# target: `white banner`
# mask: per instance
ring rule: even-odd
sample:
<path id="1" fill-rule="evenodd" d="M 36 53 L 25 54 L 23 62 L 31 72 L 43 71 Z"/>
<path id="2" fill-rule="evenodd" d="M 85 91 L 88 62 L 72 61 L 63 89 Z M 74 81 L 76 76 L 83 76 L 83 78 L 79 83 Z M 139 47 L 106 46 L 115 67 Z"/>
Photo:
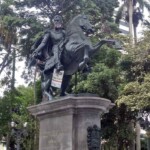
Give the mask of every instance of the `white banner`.
<path id="1" fill-rule="evenodd" d="M 57 72 L 56 69 L 54 69 L 52 79 L 51 86 L 59 88 L 61 88 L 62 81 L 63 79 L 64 71 L 61 71 Z"/>

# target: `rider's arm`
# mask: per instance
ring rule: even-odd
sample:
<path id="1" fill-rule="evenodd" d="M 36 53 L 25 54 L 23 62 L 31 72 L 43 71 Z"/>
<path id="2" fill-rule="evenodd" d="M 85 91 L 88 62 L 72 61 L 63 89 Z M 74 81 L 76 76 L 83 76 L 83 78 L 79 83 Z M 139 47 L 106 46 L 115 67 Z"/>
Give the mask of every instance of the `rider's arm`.
<path id="1" fill-rule="evenodd" d="M 34 52 L 35 53 L 37 53 L 42 50 L 45 46 L 50 36 L 50 33 L 46 33 L 43 38 L 43 39 L 40 44 Z"/>
<path id="2" fill-rule="evenodd" d="M 43 38 L 42 36 L 36 40 L 32 46 L 31 49 L 32 52 L 38 47 L 41 42 Z"/>

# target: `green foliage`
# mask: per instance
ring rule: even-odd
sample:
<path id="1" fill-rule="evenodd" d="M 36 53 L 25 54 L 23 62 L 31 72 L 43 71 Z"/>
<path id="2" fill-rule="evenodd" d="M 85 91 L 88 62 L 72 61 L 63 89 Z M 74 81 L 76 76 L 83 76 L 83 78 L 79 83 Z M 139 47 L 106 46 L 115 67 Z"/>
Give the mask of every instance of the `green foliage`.
<path id="1" fill-rule="evenodd" d="M 117 67 L 117 63 L 120 55 L 118 54 L 120 53 L 115 50 L 108 48 L 105 47 L 99 54 L 95 56 L 95 59 L 93 59 L 92 66 L 92 73 L 91 71 L 88 75 L 84 75 L 80 77 L 77 86 L 77 91 L 85 93 L 85 92 L 90 93 L 97 94 L 102 97 L 104 97 L 110 99 L 114 101 L 117 97 L 118 96 L 118 92 L 119 78 L 119 70 Z"/>
<path id="2" fill-rule="evenodd" d="M 28 107 L 34 104 L 33 88 L 31 87 L 27 87 L 19 86 L 16 91 L 10 92 L 5 92 L 5 94 L 0 100 L 0 137 L 4 136 L 2 135 L 6 135 L 10 134 L 11 130 L 10 129 L 10 125 L 11 121 L 15 121 L 13 122 L 18 123 L 19 127 L 23 127 L 22 126 L 24 122 L 28 122 L 28 126 L 27 129 L 28 135 L 27 139 L 24 139 L 24 149 L 27 150 L 32 149 L 33 147 L 34 139 L 34 135 L 36 134 L 37 130 L 35 126 L 35 121 L 28 112 L 27 107 Z"/>
<path id="3" fill-rule="evenodd" d="M 106 29 L 108 34 L 111 32 L 109 31 L 113 32 L 112 28 L 116 30 L 118 29 L 112 21 L 114 19 L 112 18 L 114 9 L 118 6 L 118 1 L 116 0 L 105 0 L 107 1 L 101 0 L 100 1 L 94 0 L 80 0 L 82 1 L 74 0 L 66 0 L 62 2 L 59 0 L 52 0 L 48 1 L 44 0 L 45 1 L 37 0 L 25 0 L 21 1 L 16 1 L 15 4 L 16 9 L 19 11 L 19 15 L 26 20 L 27 23 L 29 18 L 37 20 L 32 23 L 35 25 L 41 23 L 44 25 L 44 28 L 49 26 L 49 23 L 40 19 L 41 18 L 45 18 L 49 19 L 50 23 L 50 27 L 52 22 L 52 18 L 57 14 L 61 14 L 63 16 L 65 24 L 76 15 L 82 13 L 80 14 L 84 13 L 87 15 L 89 15 L 91 20 L 97 31 L 102 31 L 100 32 L 106 33 Z M 34 12 L 35 11 L 27 11 L 23 8 L 26 7 L 31 8 L 35 7 L 38 11 Z M 29 25 L 31 29 L 29 29 L 33 31 L 33 27 Z M 36 30 L 37 33 L 42 30 Z M 99 37 L 100 36 L 98 33 L 101 33 L 97 32 L 97 33 Z M 35 35 L 35 32 L 34 34 L 31 35 Z"/>
<path id="4" fill-rule="evenodd" d="M 107 67 L 103 64 L 98 64 L 93 68 L 93 72 L 88 75 L 85 81 L 80 81 L 77 87 L 78 90 L 83 92 L 87 92 L 95 94 L 95 93 L 102 97 L 108 98 L 112 100 L 114 100 L 117 96 L 117 85 L 114 83 L 117 82 L 116 76 L 118 75 L 117 70 L 113 69 L 111 69 Z M 114 80 L 115 78 L 115 82 Z"/>
<path id="5" fill-rule="evenodd" d="M 123 74 L 125 83 L 123 88 L 120 94 L 120 96 L 118 100 L 118 104 L 123 103 L 124 103 L 134 110 L 136 109 L 141 110 L 139 109 L 143 109 L 146 107 L 150 107 L 149 103 L 150 99 L 150 95 L 149 91 L 150 89 L 149 84 L 150 74 L 149 76 L 150 66 L 150 54 L 149 49 L 150 45 L 149 42 L 150 32 L 148 29 L 144 34 L 143 38 L 141 38 L 141 42 L 140 40 L 134 48 L 132 48 L 132 52 L 130 49 L 128 54 L 124 56 L 120 62 L 121 69 L 123 70 Z"/>
<path id="6" fill-rule="evenodd" d="M 136 82 L 131 82 L 126 85 L 119 98 L 117 101 L 119 104 L 122 103 L 126 103 L 126 105 L 127 105 L 134 110 L 139 109 L 137 110 L 143 109 L 147 107 L 150 107 L 150 102 L 149 104 L 150 100 L 150 74 L 146 74 L 144 78 L 144 81 L 141 83 L 134 81 Z"/>
<path id="7" fill-rule="evenodd" d="M 147 150 L 147 139 L 144 137 L 142 137 L 141 142 L 141 150 Z"/>
<path id="8" fill-rule="evenodd" d="M 110 146 L 120 150 L 128 147 L 130 142 L 134 137 L 135 139 L 135 134 L 131 127 L 130 123 L 134 118 L 135 120 L 135 115 L 130 109 L 129 110 L 125 104 L 121 104 L 119 107 L 117 106 L 112 109 L 109 114 L 107 114 L 103 115 L 102 120 L 102 138 L 103 138 L 108 142 L 105 144 L 112 145 Z"/>
<path id="9" fill-rule="evenodd" d="M 8 131 L 9 133 L 9 128 L 8 121 L 12 120 L 11 119 L 10 111 L 11 107 L 10 99 L 10 95 L 8 96 L 4 97 L 6 98 L 0 99 L 0 137 L 2 137 L 2 136 L 7 134 Z"/>
<path id="10" fill-rule="evenodd" d="M 28 112 L 27 111 L 27 107 L 32 105 L 34 104 L 33 99 L 34 101 L 33 94 L 33 88 L 31 87 L 26 88 L 22 86 L 21 86 L 17 88 L 17 93 L 14 98 L 15 100 L 15 104 L 14 102 L 13 108 L 16 108 L 19 114 L 19 117 L 17 113 L 16 115 L 15 113 L 15 117 L 17 115 L 17 118 L 15 119 L 14 117 L 14 120 L 18 119 L 19 119 L 18 121 L 20 122 L 21 121 L 25 122 L 29 120 L 25 120 L 28 119 L 27 116 Z M 18 118 L 20 117 L 24 117 L 22 118 Z"/>
<path id="11" fill-rule="evenodd" d="M 144 75 L 145 74 L 149 72 L 150 70 L 149 63 L 150 65 L 150 53 L 149 49 L 150 45 L 149 40 L 150 35 L 150 31 L 148 30 L 144 32 L 143 37 L 135 46 L 131 48 L 131 46 L 126 45 L 126 47 L 124 48 L 128 49 L 128 54 L 125 55 L 121 58 L 120 63 L 120 67 L 123 71 L 125 80 L 128 82 L 133 81 L 137 81 L 142 82 Z"/>

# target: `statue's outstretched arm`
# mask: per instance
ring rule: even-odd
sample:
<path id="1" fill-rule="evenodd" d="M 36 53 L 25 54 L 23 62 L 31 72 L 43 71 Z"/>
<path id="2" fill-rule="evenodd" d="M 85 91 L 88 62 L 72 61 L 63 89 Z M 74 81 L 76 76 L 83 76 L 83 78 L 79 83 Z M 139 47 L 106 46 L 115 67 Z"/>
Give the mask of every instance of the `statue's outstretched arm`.
<path id="1" fill-rule="evenodd" d="M 43 38 L 43 39 L 40 44 L 34 52 L 33 52 L 35 55 L 45 47 L 50 36 L 50 33 L 46 33 Z"/>

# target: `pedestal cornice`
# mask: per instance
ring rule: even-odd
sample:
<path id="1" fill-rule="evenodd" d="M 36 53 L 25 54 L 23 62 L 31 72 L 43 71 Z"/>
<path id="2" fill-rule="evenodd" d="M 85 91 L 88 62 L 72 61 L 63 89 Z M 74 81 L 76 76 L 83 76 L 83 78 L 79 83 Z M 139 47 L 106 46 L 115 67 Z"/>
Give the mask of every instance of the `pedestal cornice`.
<path id="1" fill-rule="evenodd" d="M 65 112 L 67 111 L 71 113 L 76 113 L 77 110 L 83 110 L 81 109 L 87 110 L 91 109 L 100 110 L 100 112 L 102 112 L 106 113 L 109 109 L 113 107 L 114 105 L 110 100 L 98 97 L 76 97 L 72 96 L 70 97 L 63 97 L 56 100 L 51 101 L 43 103 L 33 106 L 29 107 L 28 109 L 32 115 L 33 115 L 37 117 L 39 116 L 39 117 L 45 114 L 54 114 L 52 113 L 57 112 L 57 115 L 60 111 L 60 114 Z"/>

